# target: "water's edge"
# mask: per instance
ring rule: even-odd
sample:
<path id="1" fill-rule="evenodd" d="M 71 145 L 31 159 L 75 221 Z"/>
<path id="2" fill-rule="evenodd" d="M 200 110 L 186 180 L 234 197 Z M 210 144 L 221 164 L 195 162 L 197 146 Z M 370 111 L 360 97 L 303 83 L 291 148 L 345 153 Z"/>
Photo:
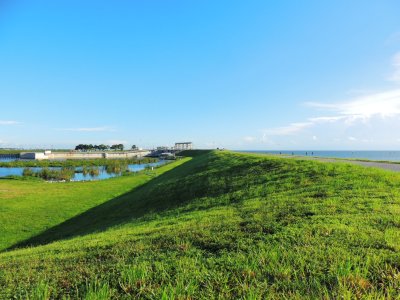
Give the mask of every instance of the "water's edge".
<path id="1" fill-rule="evenodd" d="M 105 166 L 100 166 L 98 167 L 94 167 L 99 169 L 99 175 L 93 176 L 89 174 L 84 175 L 81 171 L 82 167 L 76 167 L 74 176 L 70 181 L 82 181 L 101 180 L 110 178 L 120 176 L 121 174 L 107 172 Z M 149 168 L 153 167 L 157 167 L 166 163 L 168 161 L 162 160 L 153 163 L 137 164 L 132 164 L 128 165 L 128 170 L 131 172 L 138 172 L 143 170 L 149 167 Z M 15 176 L 22 176 L 23 174 L 24 167 L 0 167 L 0 177 Z M 32 167 L 28 168 L 35 172 L 38 172 L 44 168 L 40 167 Z M 59 167 L 48 167 L 48 169 L 53 170 L 59 170 L 63 168 Z"/>

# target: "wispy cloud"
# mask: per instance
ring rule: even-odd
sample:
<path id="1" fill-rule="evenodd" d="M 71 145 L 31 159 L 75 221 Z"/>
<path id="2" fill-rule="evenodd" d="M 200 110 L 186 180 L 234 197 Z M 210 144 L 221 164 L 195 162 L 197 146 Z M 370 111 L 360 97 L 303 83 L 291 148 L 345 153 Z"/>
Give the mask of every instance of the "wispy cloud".
<path id="1" fill-rule="evenodd" d="M 304 103 L 316 111 L 320 111 L 322 115 L 310 118 L 303 121 L 295 122 L 285 126 L 270 128 L 263 130 L 262 141 L 268 141 L 270 136 L 287 136 L 294 135 L 306 129 L 325 123 L 336 123 L 340 122 L 347 126 L 351 126 L 357 123 L 367 123 L 373 118 L 379 117 L 383 120 L 400 116 L 400 88 L 393 88 L 393 89 L 380 92 L 367 92 L 363 90 L 361 96 L 359 90 L 348 99 L 344 101 L 334 103 L 314 102 Z M 400 51 L 393 56 L 392 61 L 394 71 L 388 80 L 396 83 L 400 83 Z M 347 140 L 355 140 L 350 138 Z"/>
<path id="2" fill-rule="evenodd" d="M 292 135 L 304 129 L 313 125 L 313 123 L 311 122 L 299 122 L 297 123 L 292 123 L 286 126 L 273 128 L 267 129 L 264 130 L 264 136 L 281 136 Z"/>
<path id="3" fill-rule="evenodd" d="M 396 117 L 400 116 L 400 89 L 391 90 L 362 96 L 335 103 L 326 103 L 318 102 L 306 103 L 306 105 L 316 110 L 322 111 L 326 114 L 332 114 L 329 116 L 320 116 L 309 118 L 302 122 L 292 123 L 286 126 L 266 129 L 263 132 L 263 136 L 264 140 L 268 136 L 287 136 L 296 134 L 308 128 L 321 124 L 341 122 L 349 126 L 357 122 L 367 123 L 371 118 L 378 117 L 383 119 Z"/>
<path id="4" fill-rule="evenodd" d="M 71 128 L 60 128 L 56 130 L 65 131 L 82 132 L 100 132 L 113 131 L 115 130 L 111 127 L 105 126 L 101 127 L 89 127 Z"/>
<path id="5" fill-rule="evenodd" d="M 383 118 L 388 117 L 392 117 L 400 114 L 400 89 L 396 89 L 379 93 L 375 93 L 352 99 L 344 102 L 334 103 L 307 103 L 308 106 L 319 109 L 330 111 L 336 113 L 336 115 L 329 118 L 334 121 L 344 119 L 347 121 L 353 121 L 359 119 L 365 120 L 375 116 L 379 116 Z"/>
<path id="6" fill-rule="evenodd" d="M 330 123 L 335 122 L 344 118 L 343 116 L 323 116 L 319 117 L 315 117 L 307 119 L 313 124 L 318 123 Z"/>
<path id="7" fill-rule="evenodd" d="M 21 122 L 10 120 L 0 120 L 0 125 L 16 125 L 21 124 Z"/>
<path id="8" fill-rule="evenodd" d="M 286 126 L 267 129 L 266 128 L 263 132 L 263 138 L 265 139 L 266 136 L 286 136 L 293 135 L 307 128 L 309 128 L 322 123 L 332 123 L 344 118 L 343 116 L 320 116 L 322 117 L 317 117 L 309 118 L 304 122 L 300 122 L 292 123 Z"/>

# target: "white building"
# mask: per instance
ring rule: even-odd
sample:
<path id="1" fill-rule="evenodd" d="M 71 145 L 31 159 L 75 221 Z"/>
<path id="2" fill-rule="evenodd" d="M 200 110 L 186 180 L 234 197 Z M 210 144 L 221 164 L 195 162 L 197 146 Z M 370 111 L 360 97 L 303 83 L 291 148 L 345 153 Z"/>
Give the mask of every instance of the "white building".
<path id="1" fill-rule="evenodd" d="M 174 149 L 177 150 L 191 150 L 193 149 L 193 145 L 192 142 L 181 142 L 179 143 L 175 143 L 175 145 Z"/>
<path id="2" fill-rule="evenodd" d="M 23 159 L 29 159 L 38 160 L 49 159 L 49 157 L 43 152 L 23 152 L 21 153 L 20 154 L 20 158 Z"/>

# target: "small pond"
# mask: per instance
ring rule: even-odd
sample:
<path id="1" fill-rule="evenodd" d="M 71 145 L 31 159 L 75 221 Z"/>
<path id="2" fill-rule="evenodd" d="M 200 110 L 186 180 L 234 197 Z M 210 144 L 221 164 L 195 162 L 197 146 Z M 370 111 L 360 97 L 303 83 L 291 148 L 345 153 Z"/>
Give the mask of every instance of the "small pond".
<path id="1" fill-rule="evenodd" d="M 75 168 L 75 173 L 71 181 L 80 181 L 101 180 L 106 179 L 114 177 L 121 176 L 121 173 L 113 173 L 107 172 L 106 167 L 102 166 L 96 167 L 99 171 L 98 175 L 83 174 L 82 167 Z M 147 167 L 156 167 L 164 164 L 168 161 L 164 160 L 161 160 L 153 163 L 137 164 L 132 164 L 128 165 L 128 170 L 131 172 L 138 172 L 143 170 Z M 0 167 L 0 177 L 13 176 L 22 176 L 24 167 Z M 35 173 L 40 171 L 43 169 L 40 167 L 32 167 L 30 169 Z M 60 170 L 62 167 L 49 167 L 48 170 Z"/>
<path id="2" fill-rule="evenodd" d="M 18 158 L 14 157 L 0 157 L 0 162 L 10 162 L 14 161 L 19 160 Z"/>

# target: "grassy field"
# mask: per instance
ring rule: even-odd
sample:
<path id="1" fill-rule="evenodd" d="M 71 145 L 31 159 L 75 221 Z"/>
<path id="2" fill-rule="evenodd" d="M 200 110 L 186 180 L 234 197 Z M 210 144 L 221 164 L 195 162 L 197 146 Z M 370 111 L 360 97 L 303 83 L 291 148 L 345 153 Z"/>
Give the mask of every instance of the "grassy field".
<path id="1" fill-rule="evenodd" d="M 186 153 L 194 158 L 178 161 L 157 170 L 159 176 L 145 174 L 91 183 L 54 183 L 0 180 L 0 220 L 2 249 L 13 248 L 0 254 L 0 298 L 45 299 L 111 299 L 181 299 L 342 298 L 400 298 L 400 174 L 357 166 L 220 151 L 216 152 Z"/>
<path id="2" fill-rule="evenodd" d="M 56 183 L 44 182 L 40 180 L 14 180 L 0 179 L 0 251 L 8 248 L 31 237 L 40 233 L 92 208 L 113 200 L 152 179 L 152 178 L 169 170 L 175 166 L 182 163 L 184 161 L 154 169 L 154 171 L 148 171 L 106 180 L 87 182 L 76 182 Z"/>
<path id="3" fill-rule="evenodd" d="M 18 154 L 22 152 L 43 152 L 49 149 L 10 149 L 0 148 L 0 154 Z M 72 150 L 70 149 L 53 149 L 50 151 L 55 152 L 68 152 Z"/>

